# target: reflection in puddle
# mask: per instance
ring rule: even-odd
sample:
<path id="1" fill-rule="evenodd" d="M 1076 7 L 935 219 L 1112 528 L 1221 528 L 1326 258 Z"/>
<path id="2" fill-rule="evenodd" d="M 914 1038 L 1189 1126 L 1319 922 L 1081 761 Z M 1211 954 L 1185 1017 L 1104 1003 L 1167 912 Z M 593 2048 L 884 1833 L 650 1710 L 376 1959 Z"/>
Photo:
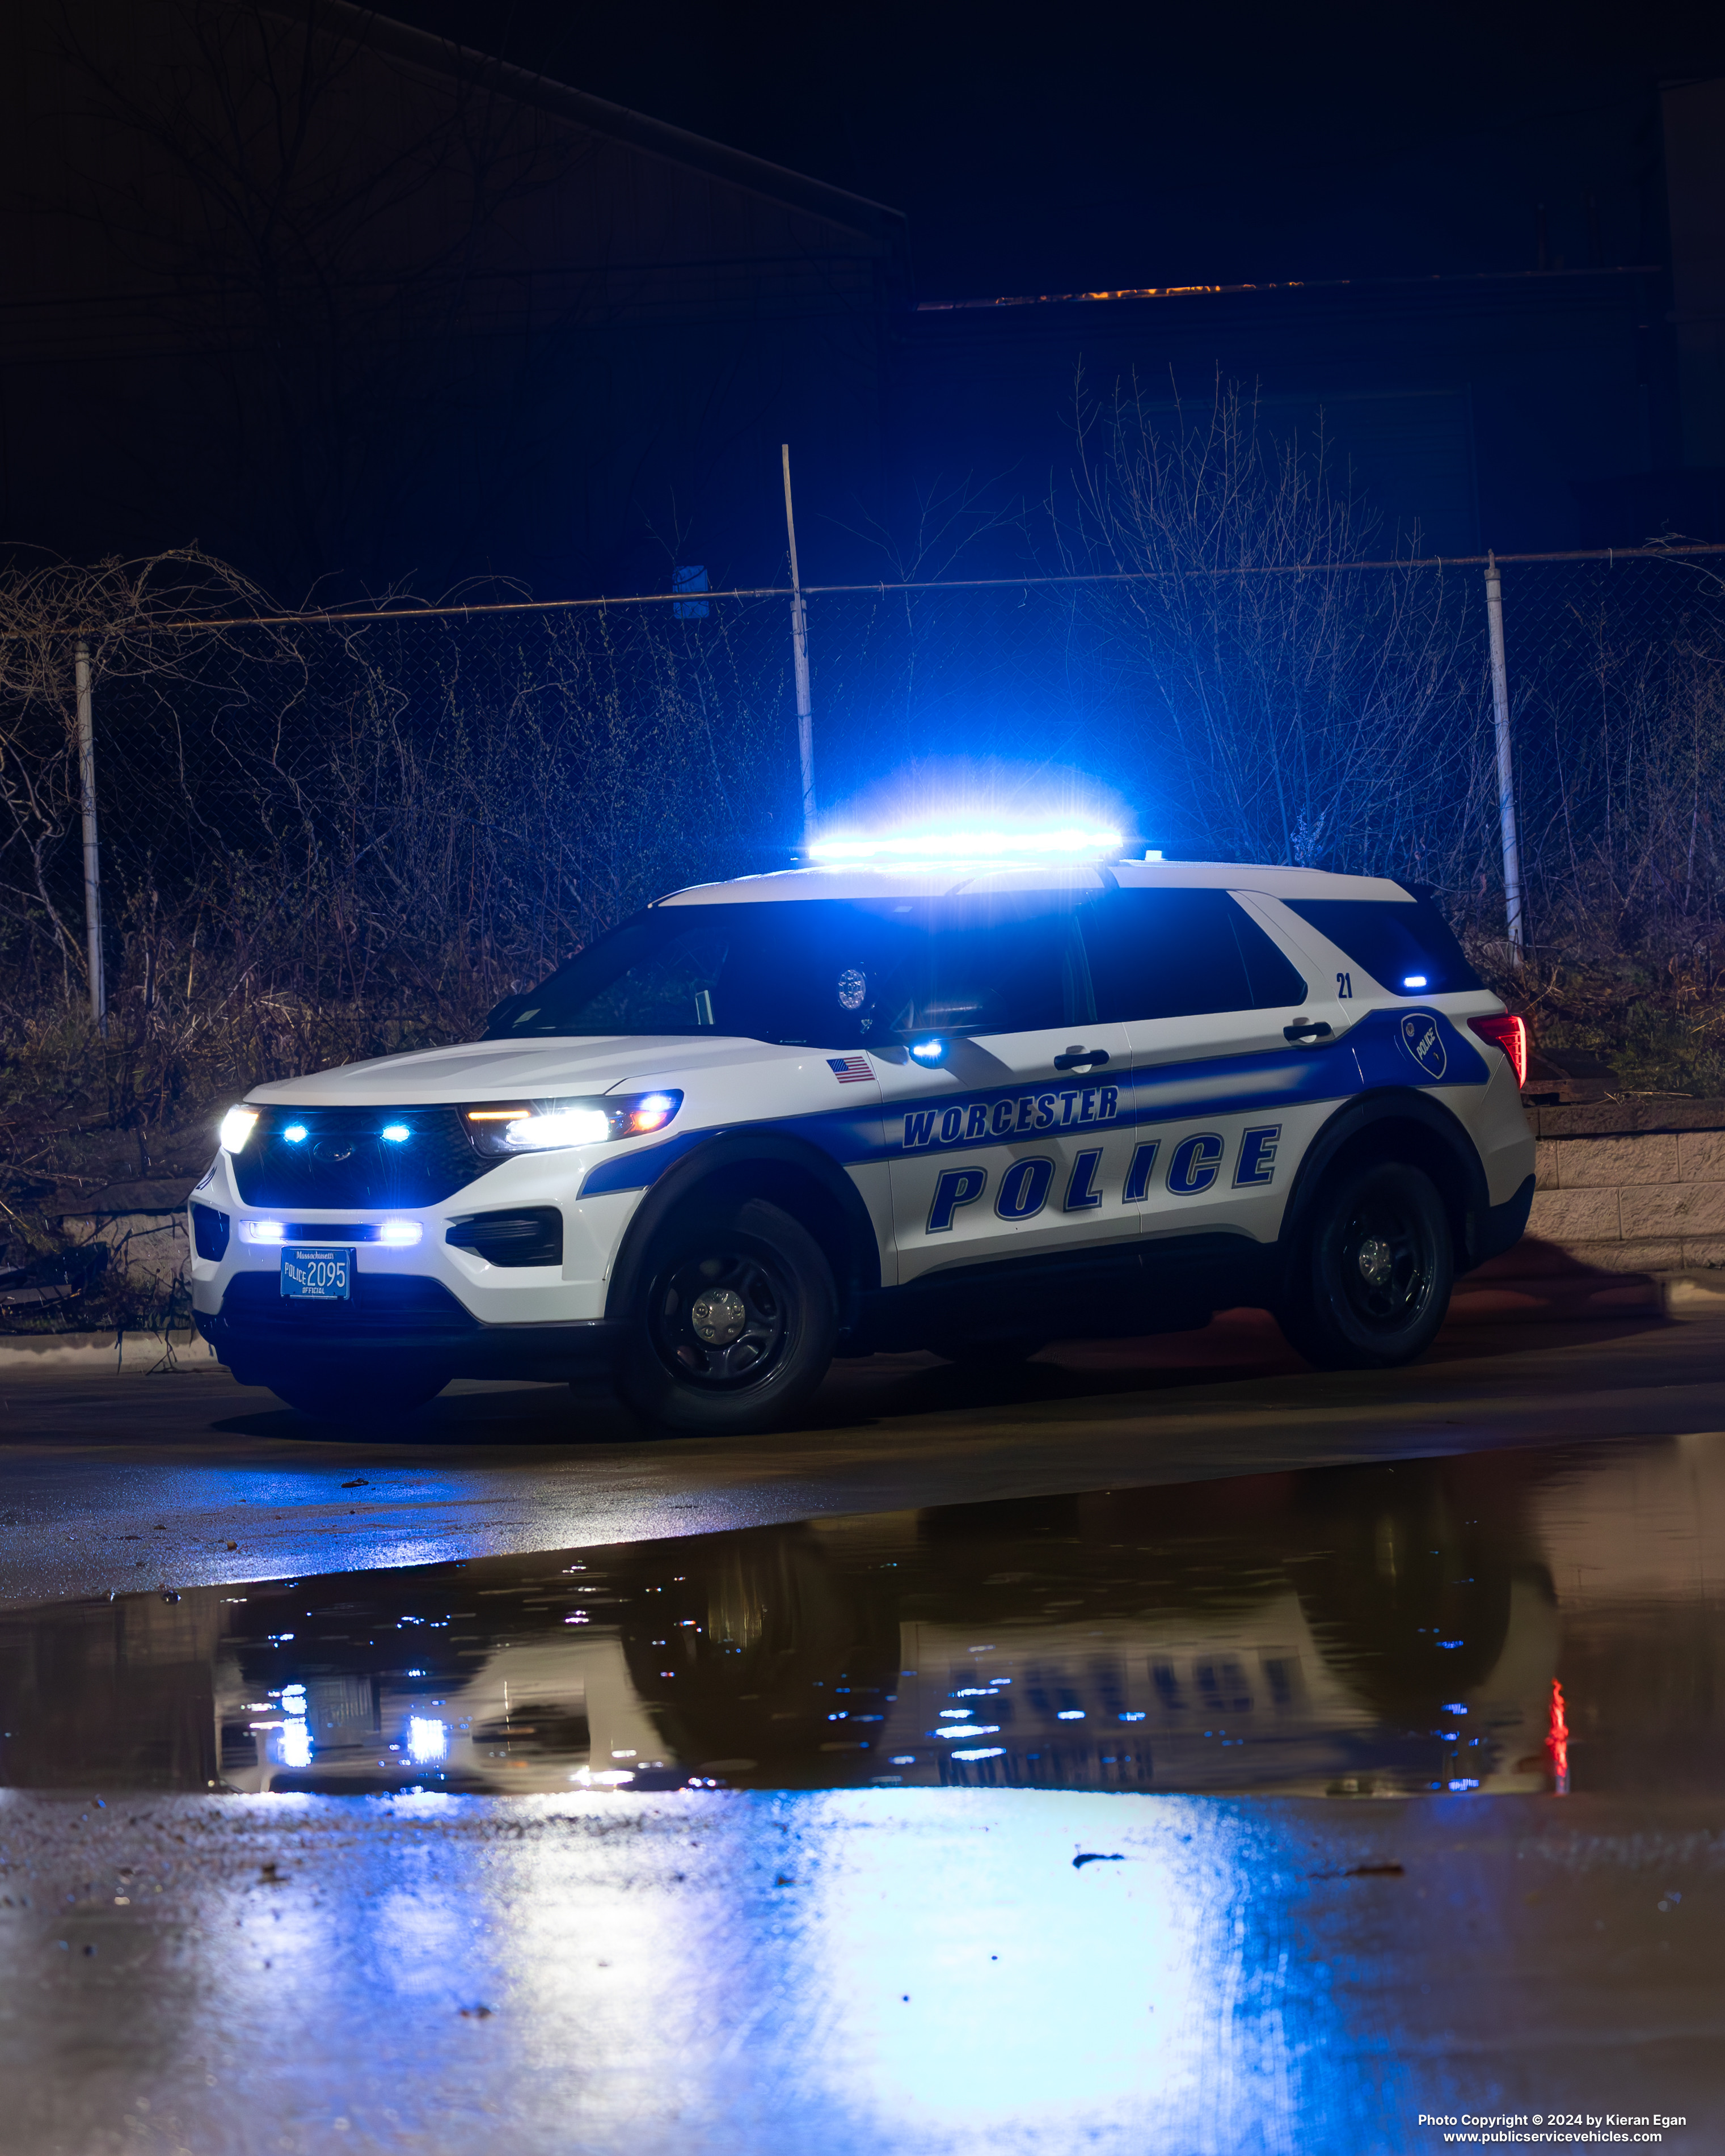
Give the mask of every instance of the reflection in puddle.
<path id="1" fill-rule="evenodd" d="M 0 1779 L 10 1784 L 321 1791 L 963 1785 L 1055 1789 L 1398 1794 L 1712 1784 L 1722 1751 L 1715 1522 L 1725 1518 L 1725 1437 L 1484 1455 L 847 1518 L 574 1552 L 49 1606 L 0 1617 Z"/>

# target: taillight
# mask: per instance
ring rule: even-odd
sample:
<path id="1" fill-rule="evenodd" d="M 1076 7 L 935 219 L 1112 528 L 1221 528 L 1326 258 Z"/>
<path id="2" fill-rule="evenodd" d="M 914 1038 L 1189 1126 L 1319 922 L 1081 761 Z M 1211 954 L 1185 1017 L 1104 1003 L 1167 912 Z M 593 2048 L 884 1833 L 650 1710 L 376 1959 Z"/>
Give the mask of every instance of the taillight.
<path id="1" fill-rule="evenodd" d="M 1524 1020 L 1518 1015 L 1505 1014 L 1471 1019 L 1468 1023 L 1471 1030 L 1504 1053 L 1512 1068 L 1518 1089 L 1526 1083 L 1528 1056 L 1528 1035 Z"/>

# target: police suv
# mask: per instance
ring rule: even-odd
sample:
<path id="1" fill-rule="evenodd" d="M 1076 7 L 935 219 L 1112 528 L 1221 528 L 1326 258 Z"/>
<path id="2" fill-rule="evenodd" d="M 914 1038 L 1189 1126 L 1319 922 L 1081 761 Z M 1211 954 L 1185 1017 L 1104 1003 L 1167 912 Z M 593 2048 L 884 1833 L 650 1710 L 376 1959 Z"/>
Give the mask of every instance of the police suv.
<path id="1" fill-rule="evenodd" d="M 753 1430 L 805 1404 L 834 1356 L 921 1348 L 956 1359 L 1020 1358 L 1054 1338 L 1189 1328 L 1237 1304 L 1268 1306 L 1303 1356 L 1322 1367 L 1389 1367 L 1419 1356 L 1442 1322 L 1454 1279 L 1521 1236 L 1533 1195 L 1533 1146 L 1520 1106 L 1526 1034 L 1481 983 L 1430 897 L 1389 879 L 1153 860 L 1111 866 L 810 868 L 679 891 L 623 923 L 530 992 L 500 1004 L 477 1043 L 397 1055 L 258 1088 L 223 1122 L 220 1151 L 190 1203 L 197 1323 L 233 1373 L 312 1413 L 376 1413 L 417 1405 L 458 1375 L 568 1379 L 607 1371 L 642 1416 L 688 1430 Z"/>

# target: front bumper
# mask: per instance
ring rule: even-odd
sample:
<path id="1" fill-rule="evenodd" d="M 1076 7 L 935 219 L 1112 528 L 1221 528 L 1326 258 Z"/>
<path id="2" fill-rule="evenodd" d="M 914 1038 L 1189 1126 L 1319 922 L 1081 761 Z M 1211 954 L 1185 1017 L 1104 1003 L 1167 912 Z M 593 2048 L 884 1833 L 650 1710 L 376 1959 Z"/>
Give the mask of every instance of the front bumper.
<path id="1" fill-rule="evenodd" d="M 506 1161 L 440 1204 L 389 1209 L 388 1219 L 417 1221 L 421 1240 L 409 1248 L 353 1240 L 352 1228 L 369 1224 L 372 1215 L 293 1208 L 294 1240 L 347 1244 L 355 1249 L 352 1297 L 331 1302 L 285 1298 L 280 1292 L 280 1245 L 249 1242 L 241 1231 L 250 1222 L 282 1218 L 282 1209 L 246 1204 L 223 1154 L 193 1201 L 228 1218 L 227 1245 L 218 1257 L 203 1255 L 193 1236 L 192 1284 L 195 1323 L 219 1358 L 244 1382 L 296 1368 L 348 1372 L 403 1360 L 453 1376 L 576 1378 L 609 1368 L 621 1328 L 604 1316 L 608 1277 L 618 1245 L 642 1194 L 636 1190 L 582 1199 L 578 1188 L 588 1162 L 575 1152 L 550 1159 Z M 562 1261 L 549 1265 L 497 1265 L 445 1240 L 451 1224 L 480 1212 L 557 1206 L 563 1217 Z"/>

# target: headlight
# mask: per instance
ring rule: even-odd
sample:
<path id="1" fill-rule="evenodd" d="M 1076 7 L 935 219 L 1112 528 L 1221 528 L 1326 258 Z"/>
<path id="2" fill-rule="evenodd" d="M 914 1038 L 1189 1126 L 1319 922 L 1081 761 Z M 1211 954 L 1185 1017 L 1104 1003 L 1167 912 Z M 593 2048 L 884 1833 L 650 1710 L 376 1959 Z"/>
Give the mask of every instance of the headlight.
<path id="1" fill-rule="evenodd" d="M 465 1123 L 477 1149 L 488 1158 L 504 1158 L 537 1151 L 598 1144 L 658 1131 L 670 1123 L 681 1106 L 683 1093 L 673 1090 L 637 1096 L 609 1096 L 471 1106 L 463 1111 Z"/>
<path id="2" fill-rule="evenodd" d="M 218 1142 L 224 1150 L 237 1154 L 243 1150 L 259 1118 L 258 1112 L 244 1106 L 235 1106 L 228 1111 L 219 1127 Z"/>

